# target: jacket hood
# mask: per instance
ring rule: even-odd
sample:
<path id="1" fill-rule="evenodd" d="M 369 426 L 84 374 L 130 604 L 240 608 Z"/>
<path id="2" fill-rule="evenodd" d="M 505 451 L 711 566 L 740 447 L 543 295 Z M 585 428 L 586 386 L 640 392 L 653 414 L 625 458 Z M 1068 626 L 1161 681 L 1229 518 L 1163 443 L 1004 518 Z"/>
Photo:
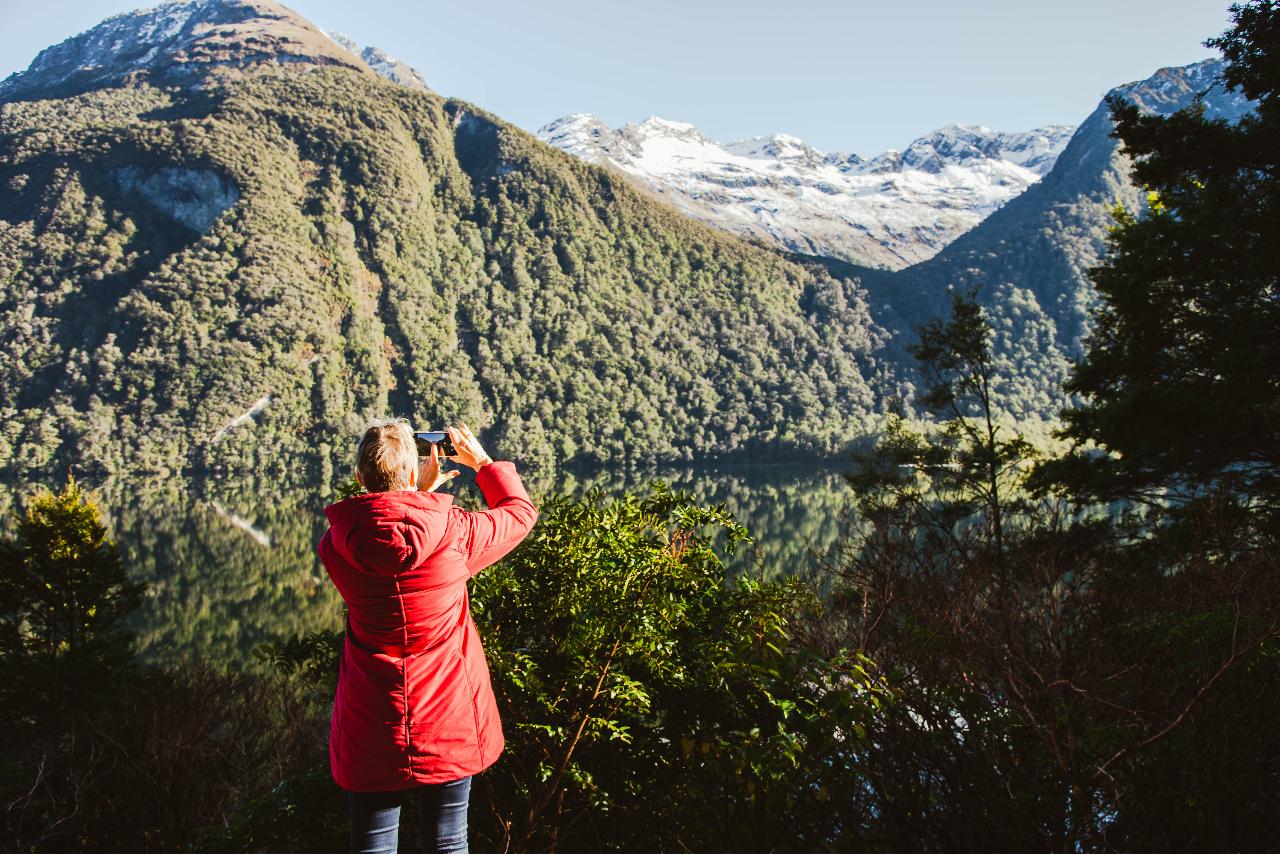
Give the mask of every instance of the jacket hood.
<path id="1" fill-rule="evenodd" d="M 359 495 L 326 507 L 325 513 L 330 523 L 331 543 L 349 563 L 379 574 L 392 574 L 409 570 L 419 565 L 439 548 L 447 526 L 453 495 L 410 491 L 392 491 Z"/>

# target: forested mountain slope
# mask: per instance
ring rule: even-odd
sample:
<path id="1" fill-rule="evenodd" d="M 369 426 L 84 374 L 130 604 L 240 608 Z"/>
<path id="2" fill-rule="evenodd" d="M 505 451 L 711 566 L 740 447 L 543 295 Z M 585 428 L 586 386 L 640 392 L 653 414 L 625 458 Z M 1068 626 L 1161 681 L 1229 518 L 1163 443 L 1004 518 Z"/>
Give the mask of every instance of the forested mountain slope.
<path id="1" fill-rule="evenodd" d="M 121 73 L 79 74 L 75 52 L 53 50 L 0 88 L 0 310 L 5 345 L 0 367 L 0 475 L 30 477 L 75 470 L 96 475 L 237 467 L 285 478 L 332 478 L 364 418 L 392 412 L 426 425 L 459 418 L 491 426 L 494 448 L 527 458 L 582 460 L 671 458 L 754 449 L 835 451 L 876 403 L 874 383 L 890 380 L 876 353 L 884 341 L 857 284 L 684 218 L 630 188 L 622 178 L 580 162 L 473 106 L 387 82 L 286 8 L 260 0 L 202 0 L 109 20 L 102 25 L 144 33 L 156 14 L 170 16 L 154 57 L 132 40 Z M 77 38 L 101 51 L 120 41 L 92 32 Z"/>

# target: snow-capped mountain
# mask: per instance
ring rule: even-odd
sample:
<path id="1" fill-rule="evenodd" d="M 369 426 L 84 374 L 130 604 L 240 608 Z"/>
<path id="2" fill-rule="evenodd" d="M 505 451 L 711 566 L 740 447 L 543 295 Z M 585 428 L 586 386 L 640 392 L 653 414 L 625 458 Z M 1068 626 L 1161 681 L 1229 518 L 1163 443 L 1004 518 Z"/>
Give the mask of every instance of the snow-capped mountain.
<path id="1" fill-rule="evenodd" d="M 794 251 L 837 257 L 870 266 L 899 269 L 932 256 L 1048 172 L 1075 130 L 1072 126 L 1054 125 L 1022 133 L 999 133 L 980 126 L 950 125 L 915 141 L 903 151 L 891 150 L 867 160 L 855 154 L 822 152 L 785 133 L 722 144 L 705 137 L 694 125 L 655 117 L 613 130 L 591 114 L 574 114 L 548 124 L 537 132 L 541 139 L 583 159 L 619 169 L 692 216 L 741 234 L 759 237 Z"/>
<path id="2" fill-rule="evenodd" d="M 275 0 L 185 0 L 113 16 L 83 33 L 42 51 L 27 69 L 0 81 L 0 100 L 23 100 L 64 96 L 103 87 L 123 85 L 132 80 L 145 80 L 157 85 L 195 85 L 212 74 L 239 74 L 253 67 L 280 66 L 340 66 L 368 73 L 377 73 L 406 85 L 426 87 L 419 75 L 376 50 L 362 50 L 348 39 L 341 43 Z"/>

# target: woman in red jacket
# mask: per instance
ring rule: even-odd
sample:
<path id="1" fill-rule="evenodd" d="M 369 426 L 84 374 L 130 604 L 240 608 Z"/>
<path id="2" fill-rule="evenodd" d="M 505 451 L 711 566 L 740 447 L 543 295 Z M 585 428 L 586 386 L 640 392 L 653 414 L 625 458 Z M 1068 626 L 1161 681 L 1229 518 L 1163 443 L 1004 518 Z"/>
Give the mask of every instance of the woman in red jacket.
<path id="1" fill-rule="evenodd" d="M 368 427 L 357 452 L 357 478 L 368 491 L 325 508 L 330 527 L 317 546 L 322 562 L 347 605 L 347 624 L 330 732 L 330 766 L 335 781 L 348 792 L 352 852 L 395 852 L 397 845 L 400 806 L 409 792 L 418 798 L 426 851 L 467 851 L 466 814 L 471 776 L 494 763 L 504 748 L 504 739 L 481 642 L 468 610 L 468 578 L 507 554 L 526 536 L 538 516 L 511 462 L 493 462 L 466 425 L 446 428 L 459 463 L 472 467 L 490 510 L 472 513 L 452 506 L 452 496 L 433 492 L 459 472 L 442 472 L 434 446 L 430 457 L 420 461 L 412 431 L 402 418 Z"/>

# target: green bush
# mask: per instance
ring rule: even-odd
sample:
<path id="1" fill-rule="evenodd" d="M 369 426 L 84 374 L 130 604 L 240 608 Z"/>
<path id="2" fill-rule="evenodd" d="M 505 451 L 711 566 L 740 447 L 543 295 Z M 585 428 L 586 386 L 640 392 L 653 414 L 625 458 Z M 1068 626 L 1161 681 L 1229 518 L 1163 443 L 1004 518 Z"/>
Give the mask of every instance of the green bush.
<path id="1" fill-rule="evenodd" d="M 831 809 L 825 826 L 800 829 L 789 823 L 830 781 L 836 752 L 859 750 L 876 709 L 888 693 L 857 661 L 825 657 L 794 638 L 791 627 L 819 608 L 811 593 L 794 581 L 725 580 L 724 558 L 748 537 L 722 507 L 702 507 L 658 484 L 647 496 L 625 496 L 607 503 L 598 491 L 581 501 L 555 500 L 546 505 L 534 534 L 508 559 L 477 578 L 472 606 L 483 632 L 509 744 L 502 761 L 479 778 L 475 833 L 499 849 L 635 850 L 810 849 L 841 831 Z"/>

